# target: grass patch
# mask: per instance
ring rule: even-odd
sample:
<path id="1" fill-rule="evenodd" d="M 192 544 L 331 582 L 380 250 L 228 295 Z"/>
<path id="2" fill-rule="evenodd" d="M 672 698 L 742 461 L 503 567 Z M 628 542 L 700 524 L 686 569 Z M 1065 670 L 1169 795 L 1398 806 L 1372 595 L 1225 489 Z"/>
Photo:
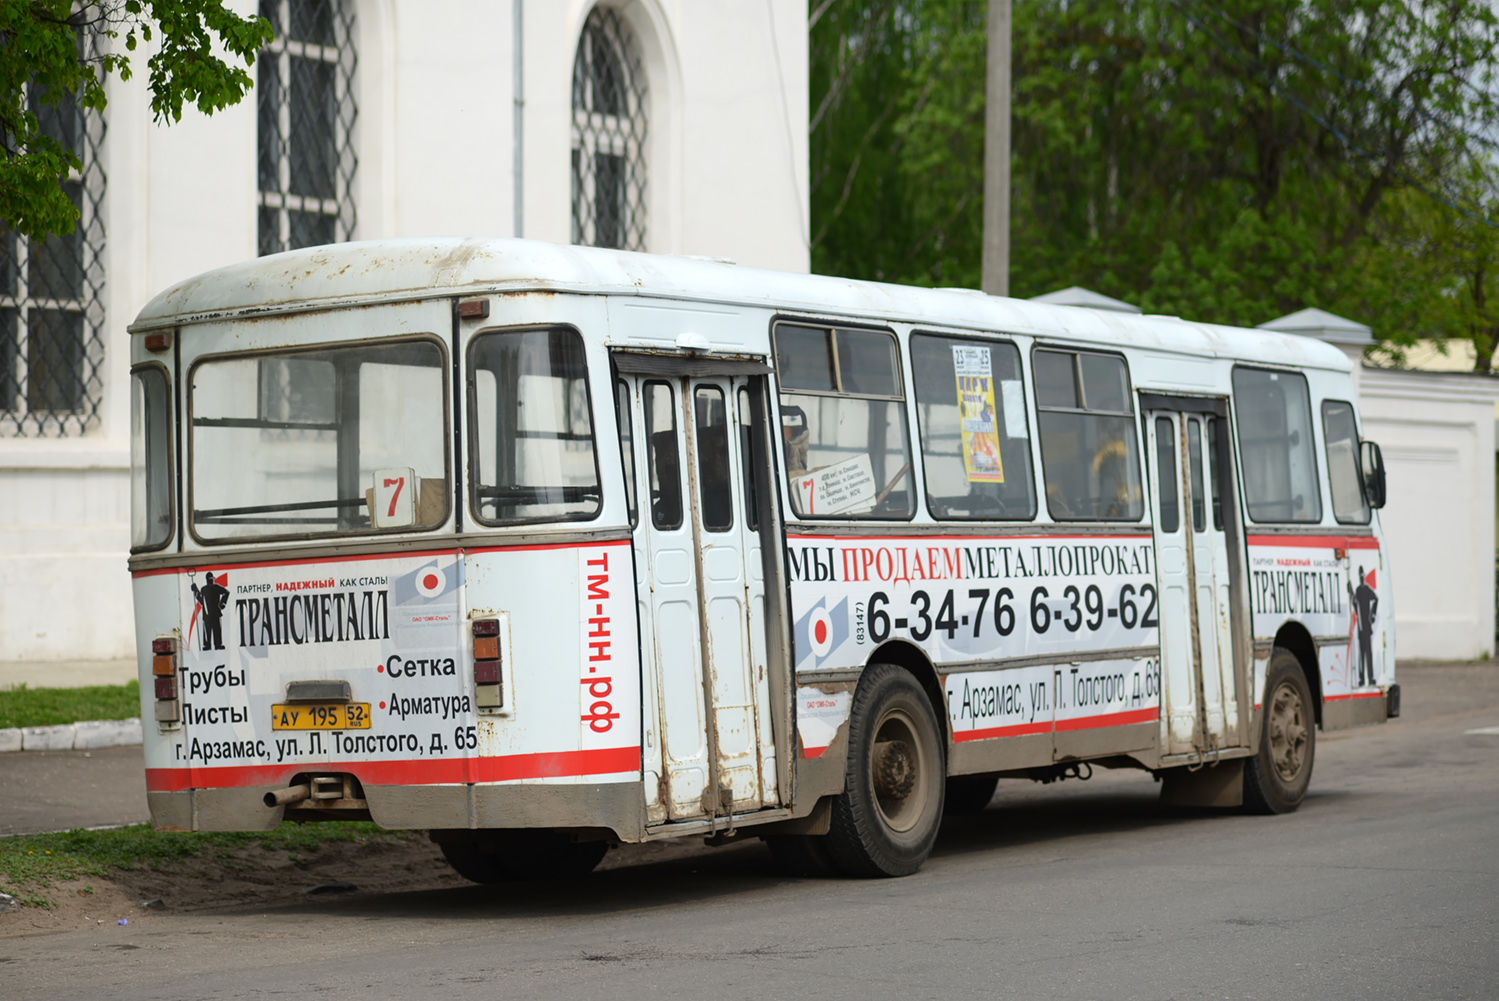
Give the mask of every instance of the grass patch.
<path id="1" fill-rule="evenodd" d="M 0 728 L 58 725 L 91 720 L 109 720 L 134 718 L 140 715 L 139 681 L 133 680 L 124 685 L 69 688 L 31 688 L 24 685 L 0 691 Z"/>
<path id="2" fill-rule="evenodd" d="M 387 831 L 370 822 L 328 822 L 312 824 L 284 824 L 270 832 L 159 833 L 146 824 L 106 830 L 81 830 L 0 838 L 0 890 L 14 895 L 25 905 L 47 907 L 49 901 L 39 893 L 57 882 L 93 877 L 108 878 L 112 870 L 160 869 L 170 872 L 175 864 L 206 853 L 221 862 L 231 862 L 234 849 L 258 847 L 267 852 L 314 852 L 324 843 L 342 841 L 362 842 L 379 838 L 407 838 L 410 833 Z"/>

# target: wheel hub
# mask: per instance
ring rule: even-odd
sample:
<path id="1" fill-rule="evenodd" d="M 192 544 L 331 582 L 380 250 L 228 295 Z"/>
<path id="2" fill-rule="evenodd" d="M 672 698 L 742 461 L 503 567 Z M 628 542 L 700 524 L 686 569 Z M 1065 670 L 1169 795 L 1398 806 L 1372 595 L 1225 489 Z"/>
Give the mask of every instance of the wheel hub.
<path id="1" fill-rule="evenodd" d="M 1270 706 L 1269 728 L 1271 759 L 1280 778 L 1288 783 L 1298 778 L 1305 761 L 1307 733 L 1304 717 L 1304 708 L 1299 694 L 1291 684 L 1283 684 L 1276 691 Z"/>
<path id="2" fill-rule="evenodd" d="M 914 750 L 907 740 L 891 740 L 879 743 L 875 749 L 873 775 L 876 792 L 882 798 L 903 800 L 909 796 L 916 784 L 916 766 Z"/>

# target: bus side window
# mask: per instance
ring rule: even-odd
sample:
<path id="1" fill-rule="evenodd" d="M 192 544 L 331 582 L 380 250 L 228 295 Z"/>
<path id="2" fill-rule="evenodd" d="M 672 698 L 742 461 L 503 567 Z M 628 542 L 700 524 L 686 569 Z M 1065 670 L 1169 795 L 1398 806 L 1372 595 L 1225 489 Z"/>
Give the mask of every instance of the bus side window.
<path id="1" fill-rule="evenodd" d="M 1048 510 L 1057 521 L 1137 521 L 1143 516 L 1143 490 L 1127 371 L 1123 359 L 1114 355 L 1037 348 L 1032 356 Z"/>
<path id="2" fill-rule="evenodd" d="M 1246 506 L 1250 518 L 1257 522 L 1317 522 L 1321 520 L 1320 498 L 1314 457 L 1310 400 L 1305 376 L 1297 373 L 1234 367 L 1233 386 Z"/>
<path id="3" fill-rule="evenodd" d="M 1367 525 L 1371 519 L 1371 511 L 1365 496 L 1358 458 L 1359 442 L 1352 405 L 1346 402 L 1329 400 L 1322 403 L 1322 411 L 1326 453 L 1334 515 L 1339 523 Z"/>
<path id="4" fill-rule="evenodd" d="M 631 402 L 628 384 L 623 380 L 618 380 L 616 387 L 616 411 L 621 443 L 621 454 L 630 526 L 634 528 L 637 524 L 638 515 L 635 478 Z"/>
<path id="5" fill-rule="evenodd" d="M 1177 440 L 1172 419 L 1167 417 L 1157 417 L 1155 423 L 1155 434 L 1157 453 L 1157 471 L 1159 498 L 1159 531 L 1163 534 L 1175 534 L 1180 527 L 1179 504 L 1180 485 L 1177 473 Z"/>
<path id="6" fill-rule="evenodd" d="M 1201 422 L 1195 417 L 1190 416 L 1185 418 L 1187 422 L 1188 438 L 1188 455 L 1193 531 L 1200 533 L 1206 531 L 1206 520 Z"/>
<path id="7" fill-rule="evenodd" d="M 682 500 L 680 478 L 680 453 L 675 419 L 676 415 L 672 390 L 667 382 L 651 381 L 644 384 L 644 394 L 651 515 L 653 527 L 663 530 L 674 530 L 682 526 Z"/>
<path id="8" fill-rule="evenodd" d="M 132 372 L 131 444 L 132 450 L 131 546 L 134 551 L 159 548 L 168 542 L 172 534 L 172 483 L 170 455 L 171 421 L 171 402 L 165 370 L 151 365 Z"/>
<path id="9" fill-rule="evenodd" d="M 697 386 L 694 393 L 695 434 L 702 523 L 704 530 L 710 532 L 727 532 L 733 525 L 732 490 L 730 477 L 727 411 L 723 391 L 715 386 Z"/>
<path id="10" fill-rule="evenodd" d="M 904 403 L 895 338 L 887 331 L 836 329 L 782 323 L 775 327 L 774 336 L 783 446 L 792 509 L 800 517 L 907 519 L 914 514 L 915 498 Z"/>
<path id="11" fill-rule="evenodd" d="M 1019 351 L 1013 344 L 915 333 L 909 341 L 928 509 L 938 519 L 1030 520 L 1037 507 L 1031 469 L 1030 442 Z"/>
<path id="12" fill-rule="evenodd" d="M 753 428 L 751 404 L 748 390 L 741 387 L 738 392 L 738 421 L 740 429 L 740 452 L 743 470 L 745 497 L 746 522 L 750 531 L 758 531 L 759 528 L 755 470 L 753 455 Z"/>

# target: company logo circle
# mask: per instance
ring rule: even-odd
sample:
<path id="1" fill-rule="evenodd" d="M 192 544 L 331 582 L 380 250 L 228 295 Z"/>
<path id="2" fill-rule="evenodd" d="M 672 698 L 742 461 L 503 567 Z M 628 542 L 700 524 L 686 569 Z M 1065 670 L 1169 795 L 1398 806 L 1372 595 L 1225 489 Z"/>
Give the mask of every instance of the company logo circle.
<path id="1" fill-rule="evenodd" d="M 831 618 L 825 608 L 818 608 L 811 611 L 808 623 L 808 635 L 813 653 L 819 657 L 825 657 L 831 650 L 833 645 L 832 641 L 833 633 Z"/>
<path id="2" fill-rule="evenodd" d="M 417 571 L 415 577 L 415 585 L 418 591 L 425 597 L 433 597 L 441 593 L 446 582 L 445 573 L 434 564 Z"/>

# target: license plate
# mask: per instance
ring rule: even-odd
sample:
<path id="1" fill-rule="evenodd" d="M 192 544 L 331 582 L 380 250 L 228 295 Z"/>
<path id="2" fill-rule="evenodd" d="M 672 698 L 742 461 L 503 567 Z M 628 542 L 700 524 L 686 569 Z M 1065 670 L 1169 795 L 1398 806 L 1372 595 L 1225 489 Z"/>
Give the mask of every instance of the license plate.
<path id="1" fill-rule="evenodd" d="M 276 704 L 272 706 L 272 730 L 324 730 L 367 729 L 371 727 L 370 705 L 366 703 L 332 703 L 328 704 L 297 703 L 293 704 Z"/>

